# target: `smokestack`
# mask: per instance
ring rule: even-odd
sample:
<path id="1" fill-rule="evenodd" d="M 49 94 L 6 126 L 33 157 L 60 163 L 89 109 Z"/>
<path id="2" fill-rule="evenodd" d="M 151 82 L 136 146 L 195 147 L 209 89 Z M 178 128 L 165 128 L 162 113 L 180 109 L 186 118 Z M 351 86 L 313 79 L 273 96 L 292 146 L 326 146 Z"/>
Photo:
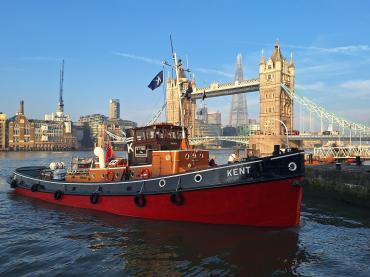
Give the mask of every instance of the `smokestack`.
<path id="1" fill-rule="evenodd" d="M 20 101 L 19 110 L 19 114 L 22 114 L 23 116 L 24 112 L 24 101 L 22 100 Z"/>

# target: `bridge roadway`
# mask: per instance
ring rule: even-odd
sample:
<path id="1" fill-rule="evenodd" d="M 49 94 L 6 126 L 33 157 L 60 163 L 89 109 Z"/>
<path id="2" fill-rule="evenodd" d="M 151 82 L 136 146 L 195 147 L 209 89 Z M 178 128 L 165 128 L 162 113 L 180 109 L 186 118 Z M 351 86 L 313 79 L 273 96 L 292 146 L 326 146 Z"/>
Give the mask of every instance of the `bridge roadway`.
<path id="1" fill-rule="evenodd" d="M 343 136 L 337 135 L 292 135 L 288 136 L 289 140 L 315 140 L 334 141 L 351 141 L 349 140 L 356 141 L 370 141 L 370 137 L 369 135 L 363 136 L 359 136 L 358 134 L 356 135 L 349 136 L 347 135 Z"/>
<path id="2" fill-rule="evenodd" d="M 370 142 L 370 136 L 364 136 L 360 137 L 359 135 L 354 136 L 322 135 L 291 135 L 287 138 L 292 141 L 302 140 L 306 140 L 336 141 L 355 141 Z M 248 145 L 250 136 L 205 136 L 203 137 L 189 137 L 189 141 L 191 145 L 197 145 L 211 142 L 216 141 L 230 141 L 242 144 Z"/>
<path id="3" fill-rule="evenodd" d="M 242 144 L 249 144 L 249 136 L 214 136 L 216 137 L 208 136 L 205 136 L 201 137 L 190 137 L 189 139 L 189 143 L 192 145 L 198 145 L 215 141 L 230 141 Z"/>
<path id="4" fill-rule="evenodd" d="M 191 99 L 201 99 L 205 96 L 207 98 L 222 96 L 244 93 L 250 92 L 259 91 L 259 85 L 260 87 L 259 79 L 251 79 L 249 80 L 237 81 L 229 83 L 225 83 L 221 84 L 214 81 L 210 86 L 206 87 L 195 87 L 191 95 Z"/>

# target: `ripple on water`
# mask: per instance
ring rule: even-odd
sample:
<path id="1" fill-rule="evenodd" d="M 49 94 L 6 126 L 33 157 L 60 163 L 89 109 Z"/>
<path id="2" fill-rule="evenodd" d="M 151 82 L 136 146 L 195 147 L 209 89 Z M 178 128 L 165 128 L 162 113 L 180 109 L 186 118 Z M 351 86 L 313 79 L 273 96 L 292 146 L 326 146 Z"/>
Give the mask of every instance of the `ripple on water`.
<path id="1" fill-rule="evenodd" d="M 350 208 L 342 204 L 319 201 L 315 199 L 304 199 L 301 227 L 296 229 L 282 229 L 252 228 L 236 226 L 217 226 L 202 224 L 152 221 L 129 218 L 53 205 L 14 194 L 6 183 L 6 178 L 16 167 L 29 165 L 48 164 L 54 160 L 61 160 L 67 163 L 72 155 L 83 155 L 87 153 L 67 153 L 57 154 L 32 152 L 34 153 L 0 153 L 0 275 L 9 276 L 19 276 L 88 275 L 97 276 L 106 275 L 141 276 L 331 276 L 370 276 L 369 262 L 370 258 L 370 225 L 367 211 Z"/>

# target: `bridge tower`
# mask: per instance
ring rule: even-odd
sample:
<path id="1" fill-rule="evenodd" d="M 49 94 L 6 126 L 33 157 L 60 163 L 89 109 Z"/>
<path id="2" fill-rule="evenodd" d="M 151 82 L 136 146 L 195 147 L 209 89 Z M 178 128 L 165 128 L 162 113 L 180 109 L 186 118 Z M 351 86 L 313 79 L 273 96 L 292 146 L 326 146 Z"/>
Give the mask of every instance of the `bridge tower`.
<path id="1" fill-rule="evenodd" d="M 291 132 L 293 128 L 293 101 L 287 93 L 281 88 L 281 84 L 284 84 L 294 91 L 295 67 L 293 62 L 292 53 L 289 63 L 283 56 L 278 41 L 274 47 L 271 57 L 266 62 L 265 60 L 263 52 L 262 53 L 259 69 L 260 91 L 260 127 L 262 134 L 269 135 L 284 135 L 286 132 L 284 127 L 278 120 L 282 121 L 287 126 L 288 132 Z"/>
<path id="2" fill-rule="evenodd" d="M 271 57 L 265 60 L 263 49 L 259 67 L 260 99 L 260 135 L 252 136 L 251 141 L 251 146 L 259 150 L 261 156 L 272 154 L 273 147 L 276 143 L 285 147 L 286 137 L 286 131 L 284 126 L 281 122 L 285 124 L 290 134 L 293 129 L 293 101 L 287 93 L 281 88 L 281 84 L 284 84 L 294 91 L 295 69 L 292 54 L 289 61 L 283 57 L 279 42 L 276 42 Z M 294 147 L 298 145 L 290 145 L 290 147 Z"/>
<path id="3" fill-rule="evenodd" d="M 194 81 L 189 81 L 185 73 L 184 69 L 180 65 L 179 72 L 179 80 L 175 78 L 168 78 L 166 84 L 166 122 L 169 123 L 180 126 L 181 124 L 181 115 L 179 99 L 179 93 L 178 89 L 177 82 L 179 82 L 180 92 L 181 95 L 184 96 L 182 100 L 182 104 L 184 120 L 184 125 L 188 130 L 189 136 L 194 136 L 195 130 L 195 121 L 196 101 L 190 97 L 191 88 L 196 86 L 195 85 Z"/>

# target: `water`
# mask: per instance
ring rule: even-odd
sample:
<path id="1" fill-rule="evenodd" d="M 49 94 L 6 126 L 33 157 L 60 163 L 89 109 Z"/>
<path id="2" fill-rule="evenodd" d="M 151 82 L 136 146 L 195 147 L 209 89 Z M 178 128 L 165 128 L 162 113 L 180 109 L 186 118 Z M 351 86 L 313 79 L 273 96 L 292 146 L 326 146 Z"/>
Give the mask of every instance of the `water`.
<path id="1" fill-rule="evenodd" d="M 305 195 L 303 203 L 302 222 L 300 228 L 284 229 L 256 228 L 237 226 L 218 226 L 202 224 L 154 221 L 122 217 L 90 211 L 58 206 L 16 195 L 9 187 L 5 179 L 17 166 L 47 164 L 55 160 L 68 162 L 71 156 L 78 154 L 84 156 L 91 153 L 61 153 L 29 152 L 27 153 L 0 153 L 0 276 L 31 276 L 80 275 L 100 276 L 104 275 L 135 276 L 350 276 L 370 276 L 370 212 L 365 209 L 356 208 L 337 202 Z M 213 151 L 217 156 L 216 162 L 220 163 L 226 159 L 229 151 Z"/>

